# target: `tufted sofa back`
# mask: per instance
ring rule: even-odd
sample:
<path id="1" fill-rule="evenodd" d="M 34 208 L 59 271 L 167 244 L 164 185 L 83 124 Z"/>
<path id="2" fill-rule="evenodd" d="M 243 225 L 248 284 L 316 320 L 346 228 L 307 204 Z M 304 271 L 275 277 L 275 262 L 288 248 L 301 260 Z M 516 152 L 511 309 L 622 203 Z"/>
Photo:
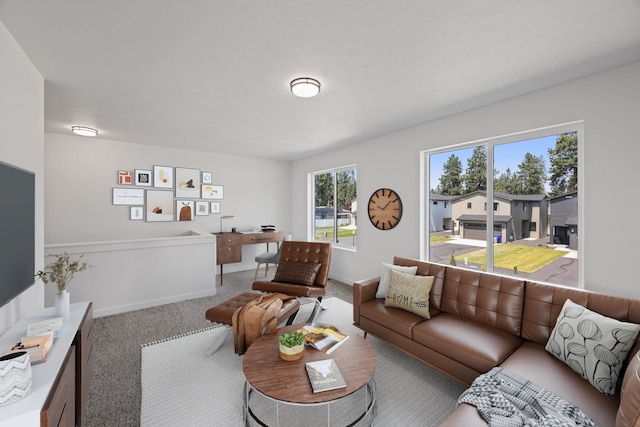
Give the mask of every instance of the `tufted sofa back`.
<path id="1" fill-rule="evenodd" d="M 441 307 L 442 311 L 480 322 L 504 331 L 516 336 L 520 336 L 525 292 L 525 281 L 517 279 L 499 276 L 488 273 L 452 267 L 446 267 Z"/>

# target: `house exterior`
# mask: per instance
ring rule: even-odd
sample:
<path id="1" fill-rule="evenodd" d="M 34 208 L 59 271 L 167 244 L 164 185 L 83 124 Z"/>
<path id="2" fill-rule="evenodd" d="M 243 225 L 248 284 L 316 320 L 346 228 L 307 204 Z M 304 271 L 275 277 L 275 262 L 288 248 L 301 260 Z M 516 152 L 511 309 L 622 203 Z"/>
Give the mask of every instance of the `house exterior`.
<path id="1" fill-rule="evenodd" d="M 568 245 L 569 249 L 578 250 L 578 196 L 577 192 L 571 192 L 556 196 L 550 199 L 550 229 L 551 227 L 550 240 L 550 244 L 561 244 Z"/>
<path id="2" fill-rule="evenodd" d="M 532 195 L 517 195 L 495 192 L 493 202 L 494 226 L 493 233 L 495 242 L 502 243 L 527 238 L 540 238 L 548 236 L 548 200 L 546 194 Z M 452 201 L 452 217 L 454 221 L 454 233 L 459 235 L 463 238 L 479 240 L 486 240 L 486 228 L 487 202 L 486 191 L 476 191 L 465 195 L 459 196 Z"/>
<path id="3" fill-rule="evenodd" d="M 450 196 L 431 193 L 429 197 L 429 232 L 434 232 L 448 230 L 453 230 L 452 209 L 452 200 L 459 196 Z"/>

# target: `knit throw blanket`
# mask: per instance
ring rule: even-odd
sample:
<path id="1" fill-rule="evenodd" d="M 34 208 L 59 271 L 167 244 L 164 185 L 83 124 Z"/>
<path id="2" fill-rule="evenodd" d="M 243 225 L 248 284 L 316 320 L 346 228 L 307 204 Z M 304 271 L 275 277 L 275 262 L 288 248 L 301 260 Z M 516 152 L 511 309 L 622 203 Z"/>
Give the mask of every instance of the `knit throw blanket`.
<path id="1" fill-rule="evenodd" d="M 487 373 L 479 376 L 465 392 L 458 398 L 458 404 L 467 403 L 476 406 L 481 415 L 491 427 L 550 426 L 570 427 L 579 426 L 597 426 L 581 409 L 538 385 L 507 370 L 497 367 Z"/>

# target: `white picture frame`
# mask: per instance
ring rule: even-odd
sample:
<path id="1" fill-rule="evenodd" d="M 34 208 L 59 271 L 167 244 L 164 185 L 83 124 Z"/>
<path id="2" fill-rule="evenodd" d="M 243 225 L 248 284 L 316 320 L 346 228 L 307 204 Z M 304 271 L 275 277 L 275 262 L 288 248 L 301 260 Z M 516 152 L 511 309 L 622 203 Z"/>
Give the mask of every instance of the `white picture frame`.
<path id="1" fill-rule="evenodd" d="M 222 200 L 224 197 L 224 188 L 222 185 L 202 184 L 202 198 L 205 199 Z"/>
<path id="2" fill-rule="evenodd" d="M 112 193 L 112 205 L 144 205 L 145 191 L 144 189 L 128 188 L 120 188 L 114 187 Z"/>
<path id="3" fill-rule="evenodd" d="M 130 220 L 143 220 L 144 218 L 144 207 L 142 206 L 131 206 L 130 209 Z"/>
<path id="4" fill-rule="evenodd" d="M 197 201 L 196 200 L 195 209 L 195 215 L 198 216 L 205 216 L 209 215 L 209 202 Z"/>
<path id="5" fill-rule="evenodd" d="M 141 186 L 150 187 L 152 184 L 152 171 L 150 170 L 136 169 L 134 172 L 134 182 L 136 186 Z"/>
<path id="6" fill-rule="evenodd" d="M 210 172 L 203 171 L 202 174 L 202 184 L 212 184 L 212 173 Z"/>
<path id="7" fill-rule="evenodd" d="M 219 214 L 221 211 L 221 206 L 220 202 L 210 202 L 210 213 L 213 214 Z"/>
<path id="8" fill-rule="evenodd" d="M 170 222 L 174 221 L 174 204 L 173 191 L 161 190 L 146 190 L 146 222 Z"/>
<path id="9" fill-rule="evenodd" d="M 201 174 L 199 169 L 183 168 L 176 167 L 175 170 L 175 190 L 176 198 L 189 198 L 196 199 L 201 198 L 200 195 L 201 186 L 200 182 Z"/>
<path id="10" fill-rule="evenodd" d="M 153 186 L 157 188 L 167 188 L 174 189 L 174 168 L 169 166 L 154 165 L 153 170 Z"/>
<path id="11" fill-rule="evenodd" d="M 176 200 L 176 221 L 180 222 L 187 221 L 194 221 L 195 202 L 192 200 Z"/>

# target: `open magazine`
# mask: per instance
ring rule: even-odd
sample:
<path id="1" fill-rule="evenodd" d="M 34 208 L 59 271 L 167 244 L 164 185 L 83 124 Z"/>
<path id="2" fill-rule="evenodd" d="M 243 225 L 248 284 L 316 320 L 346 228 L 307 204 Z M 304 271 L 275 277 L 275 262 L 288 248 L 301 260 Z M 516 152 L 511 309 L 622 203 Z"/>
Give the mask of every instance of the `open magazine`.
<path id="1" fill-rule="evenodd" d="M 346 341 L 349 337 L 341 332 L 333 326 L 315 323 L 312 323 L 297 330 L 305 335 L 305 344 L 329 354 Z"/>

